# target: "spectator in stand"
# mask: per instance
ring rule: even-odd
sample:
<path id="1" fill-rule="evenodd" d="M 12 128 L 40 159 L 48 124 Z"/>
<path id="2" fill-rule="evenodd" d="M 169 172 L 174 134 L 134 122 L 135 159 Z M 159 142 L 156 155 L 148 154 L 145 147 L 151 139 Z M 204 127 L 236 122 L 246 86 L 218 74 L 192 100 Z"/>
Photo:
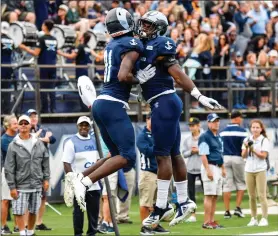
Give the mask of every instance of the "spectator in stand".
<path id="1" fill-rule="evenodd" d="M 268 207 L 266 193 L 267 184 L 266 175 L 266 171 L 267 167 L 266 158 L 268 157 L 270 149 L 270 144 L 266 134 L 266 130 L 264 125 L 261 120 L 255 119 L 250 122 L 251 136 L 244 139 L 242 147 L 242 157 L 247 159 L 245 166 L 245 176 L 246 182 L 249 198 L 249 205 L 251 209 L 251 219 L 247 226 L 268 226 L 267 213 L 268 215 Z M 258 224 L 257 213 L 257 198 L 258 196 L 261 205 L 262 211 L 262 217 Z"/>
<path id="2" fill-rule="evenodd" d="M 234 91 L 233 96 L 234 99 L 233 106 L 234 109 L 247 109 L 247 107 L 244 103 L 245 91 L 243 90 L 246 86 L 246 84 L 247 78 L 245 77 L 244 64 L 243 57 L 240 51 L 238 51 L 234 60 L 231 64 L 230 69 L 232 77 L 235 81 L 232 85 L 234 87 L 239 89 L 241 90 L 238 90 Z"/>
<path id="3" fill-rule="evenodd" d="M 189 129 L 191 133 L 190 137 L 186 138 L 183 144 L 183 157 L 187 159 L 187 165 L 186 163 L 187 168 L 188 190 L 188 195 L 190 199 L 196 203 L 195 190 L 195 182 L 197 178 L 201 181 L 201 184 L 203 188 L 203 184 L 201 176 L 201 168 L 202 160 L 200 155 L 199 154 L 198 144 L 199 138 L 201 134 L 200 122 L 199 118 L 191 117 L 188 123 Z M 194 211 L 191 215 L 186 221 L 187 222 L 196 222 L 196 218 L 195 209 Z"/>
<path id="4" fill-rule="evenodd" d="M 67 5 L 63 4 L 59 6 L 57 16 L 56 16 L 53 18 L 52 19 L 55 24 L 65 25 L 69 25 L 70 23 L 67 18 L 67 16 L 66 18 L 69 9 Z"/>
<path id="5" fill-rule="evenodd" d="M 223 32 L 223 28 L 220 22 L 220 19 L 218 15 L 216 14 L 211 14 L 209 17 L 210 29 L 211 27 L 210 34 L 211 36 L 214 40 L 215 44 L 218 44 L 219 37 L 222 32 Z"/>
<path id="6" fill-rule="evenodd" d="M 230 50 L 230 59 L 233 60 L 235 59 L 236 55 L 236 54 L 239 50 L 239 48 L 236 41 L 237 41 L 237 35 L 236 30 L 234 30 L 230 32 L 228 36 L 229 40 Z"/>
<path id="7" fill-rule="evenodd" d="M 193 32 L 190 28 L 186 28 L 184 31 L 184 44 L 182 50 L 183 48 L 184 56 L 185 58 L 189 56 L 189 55 L 193 49 L 194 43 L 194 39 Z M 182 64 L 184 62 L 183 60 Z"/>
<path id="8" fill-rule="evenodd" d="M 2 20 L 11 23 L 18 21 L 27 21 L 32 23 L 35 24 L 36 17 L 35 16 L 34 10 L 34 6 L 32 1 L 16 1 L 6 0 L 2 0 L 1 2 L 1 6 L 5 4 L 6 4 L 6 9 L 2 16 L 1 17 Z"/>
<path id="9" fill-rule="evenodd" d="M 190 16 L 186 10 L 184 10 L 184 11 L 180 13 L 179 19 L 187 25 L 189 25 L 191 18 L 191 14 Z"/>
<path id="10" fill-rule="evenodd" d="M 271 49 L 272 48 L 274 47 L 274 43 L 277 42 L 278 38 L 278 12 L 276 11 L 272 11 L 270 17 L 271 15 L 271 18 L 267 25 L 267 36 L 269 40 L 268 45 Z"/>
<path id="11" fill-rule="evenodd" d="M 67 21 L 71 24 L 74 24 L 78 22 L 79 20 L 80 14 L 77 8 L 77 1 L 70 1 L 69 4 L 69 9 L 66 15 L 66 17 Z"/>
<path id="12" fill-rule="evenodd" d="M 93 28 L 93 30 L 98 32 L 105 33 L 106 31 L 105 22 L 105 18 L 107 14 L 107 11 L 102 11 L 100 16 L 99 21 Z"/>
<path id="13" fill-rule="evenodd" d="M 194 38 L 198 37 L 200 33 L 200 25 L 198 21 L 199 20 L 194 19 L 193 18 L 190 22 L 189 26 L 191 30 L 192 30 L 194 34 Z"/>
<path id="14" fill-rule="evenodd" d="M 258 56 L 262 49 L 263 50 L 264 50 L 266 46 L 266 38 L 263 36 L 258 36 L 254 38 L 248 43 L 248 47 L 247 47 L 245 55 L 246 55 L 250 52 L 251 52 L 255 53 L 257 57 L 258 57 Z"/>
<path id="15" fill-rule="evenodd" d="M 38 116 L 37 111 L 33 109 L 29 109 L 26 113 L 26 115 L 30 118 L 31 132 L 33 134 L 43 142 L 49 153 L 48 145 L 50 144 L 54 144 L 56 142 L 56 138 L 53 136 L 52 132 L 38 124 Z M 45 211 L 47 198 L 47 192 L 45 192 L 42 188 L 41 204 L 39 209 L 38 216 L 36 222 L 36 230 L 39 230 L 48 231 L 53 229 L 48 227 L 43 223 L 43 216 Z"/>
<path id="16" fill-rule="evenodd" d="M 171 13 L 172 14 L 169 14 L 168 18 L 168 22 L 169 26 L 168 27 L 168 31 L 172 31 L 172 29 L 176 26 L 177 22 L 176 23 L 177 19 L 176 20 L 175 15 Z"/>
<path id="17" fill-rule="evenodd" d="M 9 145 L 5 163 L 5 176 L 13 199 L 12 203 L 13 213 L 15 215 L 19 230 L 21 236 L 26 235 L 24 217 L 27 207 L 29 212 L 28 218 L 27 235 L 34 235 L 34 226 L 41 202 L 41 189 L 48 191 L 50 174 L 49 165 L 49 154 L 42 141 L 30 134 L 31 125 L 30 119 L 27 115 L 23 115 L 18 118 L 19 133 Z"/>
<path id="18" fill-rule="evenodd" d="M 268 71 L 267 70 L 267 75 L 270 80 L 272 79 L 271 77 L 273 72 L 273 74 L 274 78 L 278 78 L 278 70 L 276 69 L 271 69 L 272 67 L 276 67 L 278 64 L 278 54 L 276 50 L 271 50 L 268 54 L 268 66 L 270 67 Z M 278 96 L 276 101 L 273 101 L 272 100 L 272 95 L 270 94 L 269 102 L 270 101 L 271 101 L 275 103 L 276 102 L 276 106 L 278 106 L 278 98 Z"/>
<path id="19" fill-rule="evenodd" d="M 134 9 L 133 9 L 130 1 L 128 0 L 122 1 L 123 3 L 123 8 L 126 9 L 132 16 L 134 13 Z"/>
<path id="20" fill-rule="evenodd" d="M 228 219 L 232 217 L 230 211 L 230 207 L 231 191 L 237 190 L 236 201 L 236 208 L 234 211 L 234 215 L 243 218 L 245 217 L 240 208 L 246 187 L 245 183 L 244 174 L 244 169 L 245 163 L 241 155 L 241 149 L 243 142 L 244 138 L 246 138 L 248 134 L 246 130 L 240 126 L 243 120 L 242 115 L 239 111 L 234 111 L 231 115 L 231 123 L 226 126 L 220 133 L 220 137 L 222 138 L 223 142 L 224 149 L 223 154 L 224 164 L 227 174 L 226 178 L 224 180 L 223 188 L 224 196 L 223 196 L 225 208 L 224 218 Z"/>
<path id="21" fill-rule="evenodd" d="M 17 133 L 18 129 L 18 124 L 17 119 L 14 115 L 4 116 L 3 125 L 6 130 L 4 134 L 1 137 L 1 164 L 2 168 L 1 171 L 2 177 L 1 188 L 2 192 L 1 197 L 2 201 L 1 202 L 1 235 L 5 235 L 12 234 L 12 233 L 7 224 L 7 219 L 9 210 L 9 206 L 10 202 L 12 199 L 9 188 L 6 181 L 5 174 L 4 165 L 8 148 L 9 145 L 15 137 Z M 14 221 L 14 232 L 19 232 L 16 223 L 15 218 Z"/>
<path id="22" fill-rule="evenodd" d="M 238 35 L 237 40 L 237 44 L 242 55 L 244 54 L 247 47 L 249 41 L 252 36 L 252 32 L 250 26 L 251 28 L 249 21 L 248 23 L 249 17 L 247 14 L 249 10 L 249 5 L 244 1 L 240 1 L 239 4 L 239 10 L 235 13 L 234 18 L 236 24 Z"/>
<path id="23" fill-rule="evenodd" d="M 267 35 L 266 34 L 266 27 L 269 20 L 269 18 L 267 12 L 263 7 L 260 2 L 261 1 L 253 1 L 252 3 L 253 7 L 254 8 L 247 13 L 250 19 L 249 18 L 248 22 L 251 23 L 251 29 L 253 34 L 252 37 L 261 36 Z"/>
<path id="24" fill-rule="evenodd" d="M 222 67 L 224 66 L 228 66 L 230 61 L 230 47 L 228 37 L 226 34 L 222 33 L 219 37 L 219 41 L 214 54 L 213 57 L 213 65 Z M 225 81 L 227 78 L 227 73 L 226 69 L 217 69 L 213 71 L 213 78 L 217 79 L 218 80 Z M 223 92 L 218 91 L 215 97 L 218 101 L 221 101 L 221 104 L 224 104 Z M 225 83 L 222 82 L 213 83 L 215 87 L 219 87 L 221 88 L 226 87 Z"/>

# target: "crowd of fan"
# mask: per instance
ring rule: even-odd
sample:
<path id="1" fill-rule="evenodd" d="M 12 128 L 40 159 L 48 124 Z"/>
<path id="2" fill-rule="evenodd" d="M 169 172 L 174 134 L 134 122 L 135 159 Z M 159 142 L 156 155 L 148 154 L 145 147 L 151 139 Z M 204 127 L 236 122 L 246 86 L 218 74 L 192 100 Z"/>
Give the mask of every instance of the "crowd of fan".
<path id="1" fill-rule="evenodd" d="M 248 87 L 254 87 L 271 86 L 271 67 L 278 65 L 278 1 L 211 1 L 185 0 L 169 1 L 165 0 L 155 1 L 138 1 L 134 0 L 128 1 L 77 1 L 47 0 L 48 18 L 53 19 L 55 24 L 72 25 L 79 33 L 79 40 L 87 30 L 92 29 L 96 31 L 105 32 L 105 17 L 108 10 L 117 7 L 123 7 L 131 13 L 136 22 L 142 15 L 151 10 L 159 10 L 167 16 L 169 24 L 169 28 L 166 35 L 171 37 L 176 42 L 177 48 L 177 58 L 181 65 L 190 57 L 193 50 L 196 46 L 196 38 L 203 33 L 211 38 L 210 59 L 205 64 L 201 63 L 202 67 L 211 66 L 230 67 L 231 76 L 234 81 L 233 86 L 239 88 L 234 93 L 234 109 L 241 109 L 254 108 L 256 98 L 253 91 L 246 92 L 241 88 Z M 9 1 L 2 1 L 8 5 L 2 18 L 11 22 L 20 19 L 35 22 L 35 16 L 31 1 L 17 1 L 13 3 Z M 213 82 L 213 87 L 226 87 L 227 71 L 223 69 L 214 69 L 209 72 L 209 77 L 203 78 L 211 81 L 215 79 L 219 82 Z M 261 109 L 270 109 L 273 102 L 278 106 L 278 101 L 272 101 L 270 90 L 262 90 L 259 95 Z M 223 103 L 227 102 L 227 93 L 221 92 L 216 95 L 218 100 Z"/>

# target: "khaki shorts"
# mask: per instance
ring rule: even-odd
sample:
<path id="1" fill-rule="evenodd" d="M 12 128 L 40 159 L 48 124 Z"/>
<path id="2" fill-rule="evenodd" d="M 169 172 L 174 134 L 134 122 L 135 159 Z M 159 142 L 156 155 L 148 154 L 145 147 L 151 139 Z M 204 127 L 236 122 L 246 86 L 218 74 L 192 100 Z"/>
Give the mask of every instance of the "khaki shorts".
<path id="1" fill-rule="evenodd" d="M 213 180 L 211 181 L 207 176 L 206 170 L 205 169 L 203 165 L 201 165 L 201 175 L 203 182 L 204 191 L 204 195 L 212 195 L 217 196 L 215 195 L 221 196 L 222 194 L 222 184 L 223 186 L 222 172 L 221 167 L 216 166 L 211 164 L 209 164 L 209 167 L 213 174 Z"/>
<path id="2" fill-rule="evenodd" d="M 118 177 L 118 173 L 117 171 L 108 176 L 109 183 L 111 191 L 112 196 L 117 196 L 117 189 Z M 107 195 L 107 191 L 105 183 L 103 178 L 101 181 L 103 186 L 102 195 Z"/>
<path id="3" fill-rule="evenodd" d="M 4 168 L 2 168 L 2 174 L 1 189 L 2 193 L 1 197 L 2 195 L 2 200 L 11 200 L 13 199 L 10 194 L 10 190 L 9 188 L 5 177 Z"/>
<path id="4" fill-rule="evenodd" d="M 224 165 L 226 169 L 227 175 L 223 182 L 223 192 L 229 192 L 237 190 L 246 190 L 245 177 L 244 173 L 245 163 L 244 159 L 240 156 L 224 156 Z"/>
<path id="5" fill-rule="evenodd" d="M 151 172 L 147 171 L 142 171 L 140 172 L 139 183 L 139 198 L 140 206 L 151 207 L 153 207 L 155 197 L 156 193 L 157 185 L 157 175 Z"/>

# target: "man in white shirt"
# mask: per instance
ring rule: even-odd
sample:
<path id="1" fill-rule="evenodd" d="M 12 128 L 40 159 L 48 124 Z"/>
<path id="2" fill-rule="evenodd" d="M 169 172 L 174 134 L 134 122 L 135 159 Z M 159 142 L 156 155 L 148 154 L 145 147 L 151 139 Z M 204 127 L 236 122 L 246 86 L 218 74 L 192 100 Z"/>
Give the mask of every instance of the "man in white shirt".
<path id="1" fill-rule="evenodd" d="M 95 164 L 99 159 L 99 154 L 97 148 L 96 140 L 94 134 L 89 134 L 91 127 L 91 122 L 90 118 L 85 116 L 80 116 L 77 122 L 78 133 L 66 140 L 64 144 L 64 148 L 62 160 L 64 164 L 64 169 L 67 174 L 66 177 L 66 185 L 69 178 L 75 173 L 82 173 L 86 169 Z M 99 210 L 100 190 L 100 186 L 98 182 L 96 182 L 88 189 L 86 193 L 85 198 L 88 220 L 88 229 L 86 235 L 91 236 L 97 234 L 97 227 Z M 73 217 L 74 227 L 74 235 L 77 236 L 82 235 L 83 231 L 84 218 L 84 214 L 81 210 L 75 198 L 73 200 L 73 194 L 71 199 L 67 198 L 67 194 L 71 195 L 70 194 L 66 186 L 65 191 L 65 201 L 68 207 L 74 205 Z"/>

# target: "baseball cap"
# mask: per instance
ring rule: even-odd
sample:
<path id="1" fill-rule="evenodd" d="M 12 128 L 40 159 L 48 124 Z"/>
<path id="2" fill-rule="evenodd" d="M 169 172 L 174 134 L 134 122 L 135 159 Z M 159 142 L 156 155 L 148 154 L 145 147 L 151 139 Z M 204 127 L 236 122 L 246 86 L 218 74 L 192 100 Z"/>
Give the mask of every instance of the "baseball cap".
<path id="1" fill-rule="evenodd" d="M 239 111 L 234 111 L 233 113 L 232 111 L 230 118 L 231 116 L 231 120 L 232 119 L 239 117 L 243 117 L 242 113 Z"/>
<path id="2" fill-rule="evenodd" d="M 29 109 L 26 113 L 27 116 L 29 116 L 34 113 L 37 114 L 38 114 L 36 110 L 34 109 Z"/>
<path id="3" fill-rule="evenodd" d="M 278 17 L 278 12 L 277 11 L 273 11 L 273 13 L 272 11 L 270 15 L 272 19 L 273 18 Z"/>
<path id="4" fill-rule="evenodd" d="M 199 119 L 195 117 L 191 117 L 189 120 L 188 125 L 193 125 L 201 123 L 200 122 L 200 120 Z"/>
<path id="5" fill-rule="evenodd" d="M 85 116 L 83 116 L 79 117 L 79 119 L 77 121 L 77 125 L 78 125 L 83 122 L 87 122 L 90 126 L 91 125 L 91 121 L 89 117 Z"/>
<path id="6" fill-rule="evenodd" d="M 218 119 L 220 119 L 220 118 L 216 113 L 212 113 L 207 116 L 207 121 L 209 122 L 213 122 Z"/>
<path id="7" fill-rule="evenodd" d="M 237 51 L 236 53 L 236 57 L 241 57 L 242 55 L 240 51 Z"/>
<path id="8" fill-rule="evenodd" d="M 59 9 L 62 9 L 66 11 L 67 13 L 69 9 L 67 5 L 63 4 L 62 3 L 59 7 Z"/>
<path id="9" fill-rule="evenodd" d="M 30 120 L 29 116 L 25 115 L 23 115 L 19 117 L 18 122 L 19 123 L 23 120 L 27 121 L 30 125 Z"/>
<path id="10" fill-rule="evenodd" d="M 271 50 L 268 54 L 268 56 L 273 57 L 278 57 L 278 55 L 277 51 L 273 49 L 274 50 Z"/>

